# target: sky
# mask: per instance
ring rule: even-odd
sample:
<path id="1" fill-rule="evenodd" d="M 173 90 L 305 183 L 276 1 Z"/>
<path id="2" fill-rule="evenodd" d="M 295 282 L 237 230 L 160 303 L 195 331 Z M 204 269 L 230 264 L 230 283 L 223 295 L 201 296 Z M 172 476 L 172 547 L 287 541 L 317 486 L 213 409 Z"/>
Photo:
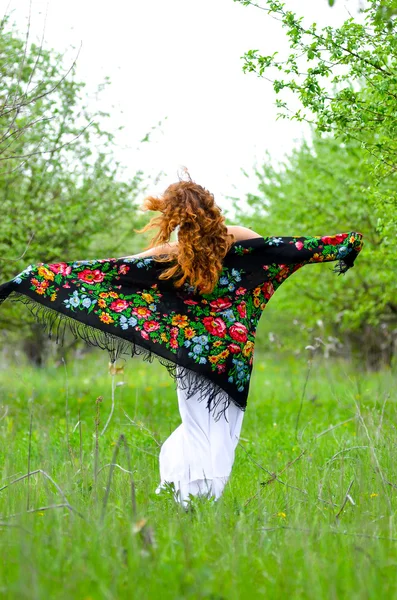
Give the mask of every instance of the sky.
<path id="1" fill-rule="evenodd" d="M 230 206 L 228 195 L 243 199 L 247 192 L 256 192 L 255 165 L 263 163 L 268 150 L 274 162 L 280 161 L 309 132 L 304 124 L 276 118 L 275 95 L 271 83 L 253 74 L 244 74 L 242 56 L 249 49 L 258 49 L 266 55 L 278 50 L 281 56 L 287 56 L 289 51 L 285 34 L 280 24 L 263 11 L 228 0 L 59 0 L 0 0 L 0 14 L 11 13 L 21 31 L 25 32 L 31 2 L 31 41 L 38 41 L 44 32 L 45 45 L 64 53 L 65 65 L 72 63 L 80 46 L 77 62 L 76 78 L 85 82 L 91 110 L 103 109 L 112 114 L 105 127 L 115 132 L 121 124 L 125 128 L 116 135 L 117 155 L 131 175 L 141 169 L 150 179 L 149 193 L 160 193 L 177 178 L 178 167 L 187 166 L 192 178 L 215 194 L 216 202 L 225 209 Z M 358 0 L 337 0 L 332 9 L 326 0 L 287 0 L 286 6 L 303 15 L 307 24 L 338 25 L 357 9 Z M 107 75 L 112 83 L 99 97 L 94 91 Z M 151 131 L 150 143 L 139 143 Z M 247 179 L 242 173 L 242 168 L 250 175 Z"/>

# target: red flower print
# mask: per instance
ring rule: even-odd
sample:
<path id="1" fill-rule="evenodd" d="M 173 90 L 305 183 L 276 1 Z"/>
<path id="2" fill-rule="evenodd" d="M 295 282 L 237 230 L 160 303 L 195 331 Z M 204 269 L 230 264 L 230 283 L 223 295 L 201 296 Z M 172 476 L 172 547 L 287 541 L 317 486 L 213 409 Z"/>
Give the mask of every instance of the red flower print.
<path id="1" fill-rule="evenodd" d="M 235 322 L 229 329 L 229 333 L 232 338 L 237 341 L 244 343 L 247 341 L 247 329 L 244 324 L 243 324 L 239 322 Z"/>
<path id="2" fill-rule="evenodd" d="M 129 306 L 129 302 L 125 301 L 126 300 L 117 299 L 110 304 L 109 308 L 114 311 L 119 313 L 123 311 Z"/>
<path id="3" fill-rule="evenodd" d="M 70 288 L 71 286 L 67 283 L 66 283 L 61 287 L 66 288 Z"/>
<path id="4" fill-rule="evenodd" d="M 270 299 L 274 292 L 274 288 L 272 282 L 266 282 L 262 285 L 261 289 L 266 299 Z"/>
<path id="5" fill-rule="evenodd" d="M 152 314 L 150 310 L 146 307 L 134 307 L 132 311 L 133 314 L 140 318 L 148 319 Z"/>
<path id="6" fill-rule="evenodd" d="M 187 299 L 189 300 L 184 300 L 184 304 L 191 305 L 197 305 L 198 303 L 198 302 L 193 300 Z"/>
<path id="7" fill-rule="evenodd" d="M 225 372 L 226 368 L 226 366 L 223 362 L 223 364 L 219 364 L 217 365 L 217 369 L 218 373 L 222 373 Z"/>
<path id="8" fill-rule="evenodd" d="M 67 263 L 60 262 L 62 263 L 57 263 L 49 264 L 49 269 L 55 273 L 56 274 L 60 273 L 62 275 L 68 275 L 70 274 L 72 270 L 72 266 L 65 264 Z"/>
<path id="9" fill-rule="evenodd" d="M 149 321 L 145 321 L 143 325 L 144 329 L 149 332 L 154 331 L 155 331 L 160 328 L 160 324 L 153 320 L 147 320 Z"/>
<path id="10" fill-rule="evenodd" d="M 229 351 L 234 354 L 237 354 L 241 352 L 241 347 L 234 343 L 232 343 L 228 345 L 228 347 Z"/>
<path id="11" fill-rule="evenodd" d="M 342 243 L 348 236 L 347 232 L 342 234 L 337 234 L 333 236 L 322 236 L 321 239 L 325 244 L 332 244 L 330 245 L 338 244 Z"/>
<path id="12" fill-rule="evenodd" d="M 296 263 L 293 267 L 292 269 L 292 273 L 296 271 L 303 266 L 304 263 Z"/>
<path id="13" fill-rule="evenodd" d="M 170 329 L 171 335 L 173 337 L 177 337 L 177 336 L 179 332 L 179 328 L 177 327 L 171 327 L 171 331 Z"/>
<path id="14" fill-rule="evenodd" d="M 241 318 L 246 318 L 247 315 L 246 310 L 246 303 L 247 302 L 243 301 L 238 305 L 237 304 L 237 309 Z"/>
<path id="15" fill-rule="evenodd" d="M 178 348 L 178 342 L 175 338 L 171 338 L 170 340 L 170 344 L 171 348 L 175 348 L 174 349 Z"/>
<path id="16" fill-rule="evenodd" d="M 120 274 L 127 274 L 127 273 L 130 269 L 130 267 L 124 264 L 119 267 L 118 272 Z"/>
<path id="17" fill-rule="evenodd" d="M 236 295 L 244 295 L 246 292 L 247 291 L 246 288 L 240 287 L 235 291 Z"/>
<path id="18" fill-rule="evenodd" d="M 225 310 L 231 306 L 232 304 L 230 298 L 225 297 L 223 298 L 219 298 L 215 300 L 214 300 L 209 303 L 213 311 L 219 312 L 220 311 Z"/>
<path id="19" fill-rule="evenodd" d="M 149 340 L 149 336 L 147 332 L 143 330 L 141 330 L 141 335 L 144 339 Z"/>
<path id="20" fill-rule="evenodd" d="M 280 265 L 280 270 L 278 274 L 276 275 L 276 279 L 277 281 L 281 281 L 287 277 L 289 273 L 289 268 L 284 265 Z"/>
<path id="21" fill-rule="evenodd" d="M 213 318 L 215 317 L 208 316 L 203 319 L 203 323 L 207 331 L 213 335 L 220 337 L 224 337 L 226 333 L 226 326 L 223 320 L 219 317 Z"/>
<path id="22" fill-rule="evenodd" d="M 102 282 L 105 277 L 104 273 L 103 273 L 98 269 L 92 270 L 88 269 L 84 269 L 82 272 L 78 273 L 78 278 L 88 284 L 93 284 Z"/>
<path id="23" fill-rule="evenodd" d="M 300 241 L 295 242 L 295 245 L 298 250 L 301 250 L 304 246 L 303 242 L 299 240 Z"/>

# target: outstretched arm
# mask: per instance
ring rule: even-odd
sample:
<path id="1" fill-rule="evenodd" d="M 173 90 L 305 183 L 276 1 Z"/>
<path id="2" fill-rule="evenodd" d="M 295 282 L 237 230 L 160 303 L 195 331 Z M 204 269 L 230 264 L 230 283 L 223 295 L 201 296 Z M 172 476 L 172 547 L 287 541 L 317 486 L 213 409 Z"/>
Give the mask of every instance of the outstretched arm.
<path id="1" fill-rule="evenodd" d="M 177 243 L 178 242 L 174 241 L 154 247 L 135 255 L 120 257 L 120 259 L 127 258 L 135 258 L 146 257 L 163 254 L 175 253 L 177 247 Z"/>
<path id="2" fill-rule="evenodd" d="M 363 236 L 360 232 L 349 232 L 347 233 L 340 233 L 330 236 L 311 236 L 275 237 L 265 238 L 266 251 L 266 257 L 269 263 L 287 264 L 297 264 L 302 265 L 312 263 L 335 261 L 339 261 L 335 267 L 334 272 L 340 274 L 345 272 L 354 265 L 355 260 L 362 248 L 363 244 L 362 240 Z"/>

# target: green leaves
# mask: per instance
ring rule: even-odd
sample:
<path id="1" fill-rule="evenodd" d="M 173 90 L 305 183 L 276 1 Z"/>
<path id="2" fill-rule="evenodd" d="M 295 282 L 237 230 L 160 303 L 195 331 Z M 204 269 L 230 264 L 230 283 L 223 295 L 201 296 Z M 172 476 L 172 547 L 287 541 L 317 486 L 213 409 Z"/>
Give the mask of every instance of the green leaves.
<path id="1" fill-rule="evenodd" d="M 271 55 L 262 56 L 259 50 L 248 51 L 244 56 L 244 71 L 255 72 L 261 77 L 271 80 L 276 94 L 292 92 L 309 113 L 299 113 L 294 102 L 292 110 L 290 104 L 281 100 L 278 106 L 284 110 L 287 117 L 309 120 L 307 114 L 313 115 L 311 122 L 323 131 L 332 131 L 342 139 L 349 137 L 362 141 L 368 153 L 368 159 L 373 163 L 373 173 L 376 178 L 392 176 L 395 172 L 395 157 L 397 149 L 397 126 L 396 113 L 397 89 L 397 34 L 396 19 L 393 20 L 393 32 L 377 28 L 380 9 L 390 15 L 397 8 L 394 0 L 381 3 L 372 1 L 364 11 L 364 23 L 355 22 L 353 18 L 348 18 L 338 29 L 328 26 L 318 30 L 316 24 L 306 25 L 301 18 L 291 11 L 286 11 L 283 3 L 266 1 L 267 12 L 276 13 L 286 31 L 291 51 L 284 61 L 276 51 Z M 368 138 L 376 139 L 382 146 L 374 147 Z M 374 29 L 378 29 L 377 34 L 373 34 Z"/>
<path id="2" fill-rule="evenodd" d="M 343 276 L 335 278 L 326 265 L 309 265 L 292 277 L 269 310 L 277 311 L 272 321 L 272 331 L 277 335 L 286 330 L 286 323 L 277 325 L 287 314 L 291 320 L 298 320 L 306 332 L 311 331 L 313 337 L 306 340 L 311 344 L 314 336 L 328 334 L 350 342 L 359 354 L 368 346 L 369 338 L 374 356 L 365 358 L 376 362 L 389 346 L 392 354 L 393 331 L 397 323 L 397 290 L 395 276 L 397 261 L 396 233 L 397 229 L 397 210 L 394 181 L 385 178 L 374 187 L 371 181 L 372 164 L 367 161 L 368 154 L 359 141 L 351 140 L 341 143 L 329 135 L 315 133 L 311 141 L 294 150 L 282 165 L 273 166 L 270 158 L 256 172 L 258 188 L 256 194 L 247 195 L 248 210 L 235 202 L 236 216 L 242 224 L 269 235 L 331 235 L 342 232 L 357 231 L 363 233 L 364 247 L 354 268 Z M 320 318 L 325 324 L 326 332 L 318 330 L 316 321 Z"/>
<path id="3" fill-rule="evenodd" d="M 290 46 L 287 56 L 283 57 L 276 52 L 271 56 L 262 56 L 259 50 L 246 53 L 244 58 L 249 70 L 270 81 L 278 97 L 275 101 L 280 112 L 277 117 L 309 122 L 315 130 L 312 150 L 306 144 L 290 157 L 284 171 L 277 173 L 265 164 L 259 175 L 260 195 L 250 197 L 249 201 L 255 213 L 255 221 L 246 224 L 255 227 L 266 214 L 266 230 L 273 229 L 288 236 L 291 228 L 306 231 L 318 225 L 318 231 L 361 229 L 364 234 L 365 248 L 360 258 L 360 285 L 355 281 L 355 290 L 358 300 L 352 306 L 350 293 L 345 295 L 346 302 L 340 299 L 341 288 L 336 298 L 334 281 L 325 294 L 330 300 L 327 307 L 339 316 L 334 326 L 365 330 L 366 322 L 370 323 L 379 339 L 386 345 L 384 335 L 397 325 L 397 288 L 393 274 L 397 268 L 397 204 L 395 195 L 397 170 L 397 0 L 367 0 L 360 23 L 350 16 L 340 27 L 325 26 L 320 31 L 316 24 L 307 24 L 295 13 L 285 9 L 284 3 L 267 1 L 261 15 L 267 19 L 266 11 L 275 14 L 282 23 Z M 326 286 L 325 281 L 315 279 L 314 274 L 305 273 L 309 281 L 313 276 L 313 285 Z M 292 92 L 301 105 L 290 101 Z M 353 276 L 349 273 L 350 281 L 359 276 L 356 270 Z"/>
<path id="4" fill-rule="evenodd" d="M 7 281 L 30 264 L 56 262 L 95 257 L 104 257 L 131 252 L 137 193 L 141 186 L 141 172 L 127 178 L 114 156 L 113 135 L 104 128 L 106 113 L 92 113 L 83 94 L 84 82 L 75 81 L 73 70 L 67 75 L 61 59 L 57 53 L 32 44 L 25 49 L 25 42 L 5 18 L 0 27 L 0 54 L 2 58 L 0 68 L 0 202 L 2 214 L 0 221 L 0 281 Z M 13 317 L 17 309 L 11 306 L 3 308 L 1 324 L 31 322 L 27 311 L 22 311 L 18 319 Z M 30 79 L 34 82 L 27 90 L 27 83 Z M 106 80 L 100 87 L 108 85 Z"/>

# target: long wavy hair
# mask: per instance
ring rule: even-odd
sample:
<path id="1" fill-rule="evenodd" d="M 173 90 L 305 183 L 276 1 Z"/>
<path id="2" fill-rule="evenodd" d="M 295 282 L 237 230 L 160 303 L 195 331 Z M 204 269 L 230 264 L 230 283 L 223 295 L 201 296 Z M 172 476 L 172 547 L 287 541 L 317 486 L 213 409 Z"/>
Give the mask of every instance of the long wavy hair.
<path id="1" fill-rule="evenodd" d="M 171 184 L 160 197 L 148 196 L 143 200 L 142 210 L 160 211 L 161 215 L 152 218 L 148 224 L 136 233 L 141 233 L 153 228 L 158 228 L 158 232 L 151 240 L 147 249 L 169 242 L 171 233 L 177 228 L 178 243 L 176 252 L 163 253 L 152 258 L 159 262 L 171 261 L 173 263 L 159 275 L 159 279 L 173 279 L 174 287 L 180 287 L 186 282 L 194 288 L 197 293 L 206 294 L 211 293 L 217 283 L 223 264 L 223 260 L 235 239 L 234 235 L 228 233 L 221 210 L 215 203 L 213 194 L 201 186 L 192 181 L 189 175 L 189 181 L 181 181 Z"/>

